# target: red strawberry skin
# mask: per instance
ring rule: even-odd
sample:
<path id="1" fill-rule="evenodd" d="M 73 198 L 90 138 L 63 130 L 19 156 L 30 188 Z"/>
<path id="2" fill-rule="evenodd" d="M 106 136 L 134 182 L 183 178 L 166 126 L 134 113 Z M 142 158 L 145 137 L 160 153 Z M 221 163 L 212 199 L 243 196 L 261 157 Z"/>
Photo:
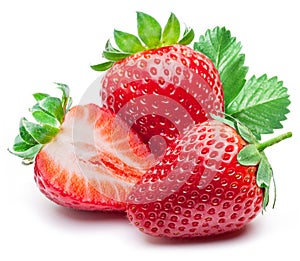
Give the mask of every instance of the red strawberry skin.
<path id="1" fill-rule="evenodd" d="M 35 175 L 35 180 L 40 190 L 44 194 L 51 200 L 60 205 L 81 210 L 124 210 L 126 198 L 130 189 L 140 178 L 145 171 L 151 164 L 151 156 L 149 150 L 141 141 L 135 133 L 109 111 L 92 104 L 81 106 L 75 106 L 67 113 L 59 133 L 50 143 L 46 144 L 36 157 L 34 169 Z"/>
<path id="2" fill-rule="evenodd" d="M 148 144 L 152 152 L 157 156 L 161 155 L 169 144 L 188 126 L 193 123 L 198 123 L 206 120 L 210 117 L 209 113 L 218 114 L 224 111 L 224 105 L 223 92 L 220 80 L 219 75 L 212 62 L 204 55 L 186 46 L 177 44 L 170 46 L 162 47 L 158 49 L 149 50 L 137 53 L 120 61 L 115 63 L 112 68 L 107 71 L 102 80 L 102 86 L 101 95 L 104 107 L 115 113 L 137 132 L 145 143 Z"/>
<path id="3" fill-rule="evenodd" d="M 256 184 L 256 166 L 242 166 L 237 161 L 237 154 L 247 143 L 230 127 L 215 120 L 211 120 L 191 127 L 165 151 L 164 156 L 158 164 L 148 170 L 139 183 L 135 185 L 129 196 L 127 212 L 130 221 L 143 232 L 153 236 L 176 237 L 193 237 L 215 235 L 240 229 L 253 219 L 262 209 L 262 190 Z"/>

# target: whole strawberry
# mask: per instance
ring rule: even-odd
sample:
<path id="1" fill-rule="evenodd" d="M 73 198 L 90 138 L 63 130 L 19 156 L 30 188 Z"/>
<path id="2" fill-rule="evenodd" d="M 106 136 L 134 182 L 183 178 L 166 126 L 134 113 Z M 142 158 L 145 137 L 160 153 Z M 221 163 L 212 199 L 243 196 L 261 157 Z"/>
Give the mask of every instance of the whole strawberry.
<path id="1" fill-rule="evenodd" d="M 193 237 L 214 235 L 236 230 L 241 228 L 251 221 L 268 203 L 268 192 L 273 172 L 263 151 L 267 147 L 285 138 L 290 137 L 291 133 L 285 134 L 262 144 L 257 143 L 254 137 L 247 129 L 237 122 L 233 125 L 238 131 L 224 123 L 216 120 L 211 120 L 191 127 L 170 146 L 166 151 L 160 162 L 146 172 L 139 183 L 133 187 L 128 198 L 128 206 L 127 211 L 129 219 L 138 229 L 145 233 L 156 236 L 175 237 Z"/>
<path id="2" fill-rule="evenodd" d="M 109 70 L 104 74 L 101 85 L 101 97 L 104 107 L 115 113 L 137 132 L 145 143 L 149 145 L 151 152 L 157 156 L 161 155 L 169 144 L 190 124 L 202 122 L 210 118 L 210 113 L 218 114 L 224 111 L 223 91 L 218 73 L 210 59 L 201 53 L 186 46 L 194 39 L 194 30 L 187 28 L 180 40 L 180 25 L 176 16 L 172 13 L 163 31 L 160 25 L 153 17 L 141 12 L 137 12 L 137 22 L 139 38 L 131 34 L 115 30 L 114 35 L 115 42 L 120 50 L 113 47 L 110 41 L 107 42 L 103 57 L 110 61 L 91 67 L 99 71 Z"/>
<path id="3" fill-rule="evenodd" d="M 125 123 L 106 109 L 101 108 L 94 104 L 80 105 L 70 108 L 71 103 L 68 85 L 58 84 L 63 93 L 62 99 L 39 93 L 33 94 L 37 102 L 31 109 L 32 115 L 37 122 L 30 122 L 23 117 L 20 123 L 19 134 L 16 138 L 11 152 L 24 159 L 25 164 L 34 163 L 34 178 L 40 190 L 51 200 L 62 206 L 83 210 L 124 210 L 127 196 L 130 189 L 135 184 L 150 165 L 152 157 L 148 149 L 133 131 L 129 129 Z"/>

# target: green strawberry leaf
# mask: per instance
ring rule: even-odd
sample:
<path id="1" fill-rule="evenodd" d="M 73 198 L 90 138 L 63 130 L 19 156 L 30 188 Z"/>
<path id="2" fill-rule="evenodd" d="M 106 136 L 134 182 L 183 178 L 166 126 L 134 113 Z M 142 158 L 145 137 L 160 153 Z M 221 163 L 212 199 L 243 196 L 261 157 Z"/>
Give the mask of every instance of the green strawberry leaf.
<path id="1" fill-rule="evenodd" d="M 286 119 L 286 115 L 289 111 L 287 108 L 290 103 L 286 88 L 284 87 L 282 82 L 275 77 L 268 79 L 266 75 L 264 75 L 259 78 L 253 77 L 248 81 L 240 92 L 228 106 L 226 113 L 236 118 L 250 129 L 257 139 L 261 139 L 261 134 L 273 133 L 274 128 L 275 129 L 283 128 L 281 122 Z"/>
<path id="2" fill-rule="evenodd" d="M 121 50 L 126 53 L 136 53 L 145 50 L 145 49 L 140 41 L 135 35 L 120 31 L 116 30 L 114 30 L 114 38 L 117 45 L 120 49 Z"/>
<path id="3" fill-rule="evenodd" d="M 176 16 L 172 13 L 171 14 L 163 31 L 162 38 L 162 43 L 165 45 L 170 45 L 178 41 L 178 40 L 180 36 L 180 24 Z"/>
<path id="4" fill-rule="evenodd" d="M 155 48 L 159 46 L 160 46 L 161 39 L 162 33 L 162 29 L 158 21 L 151 16 L 142 12 L 137 12 L 137 24 L 138 34 L 140 38 L 145 44 L 148 48 Z"/>
<path id="5" fill-rule="evenodd" d="M 251 130 L 256 139 L 260 139 L 262 134 L 273 133 L 274 129 L 282 128 L 281 121 L 286 120 L 286 115 L 289 111 L 287 107 L 290 103 L 287 91 L 282 82 L 275 77 L 269 79 L 265 74 L 258 78 L 254 76 L 247 81 L 246 76 L 248 69 L 244 64 L 245 56 L 241 52 L 242 47 L 241 43 L 237 41 L 225 27 L 217 27 L 212 30 L 207 30 L 204 36 L 200 36 L 199 41 L 194 44 L 194 48 L 208 56 L 213 62 L 219 71 L 224 91 L 225 113 L 232 116 L 237 119 Z M 249 136 L 248 138 L 253 139 Z"/>
<path id="6" fill-rule="evenodd" d="M 199 41 L 194 43 L 194 49 L 203 53 L 210 58 L 218 70 L 219 70 L 220 76 L 224 90 L 225 108 L 230 104 L 232 100 L 236 97 L 242 88 L 245 83 L 245 78 L 248 71 L 248 67 L 244 66 L 245 56 L 240 53 L 242 46 L 240 42 L 237 42 L 236 38 L 231 36 L 231 32 L 224 27 L 217 27 L 212 30 L 207 30 L 204 36 L 200 36 Z"/>

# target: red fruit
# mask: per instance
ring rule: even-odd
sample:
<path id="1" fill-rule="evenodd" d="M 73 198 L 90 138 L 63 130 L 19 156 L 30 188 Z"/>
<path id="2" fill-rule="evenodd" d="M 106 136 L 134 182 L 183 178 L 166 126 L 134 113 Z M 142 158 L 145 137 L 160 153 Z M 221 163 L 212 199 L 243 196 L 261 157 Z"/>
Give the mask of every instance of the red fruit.
<path id="1" fill-rule="evenodd" d="M 149 168 L 152 158 L 148 149 L 135 133 L 126 126 L 121 120 L 106 109 L 101 108 L 93 104 L 79 105 L 72 108 L 67 112 L 57 133 L 45 144 L 38 144 L 34 146 L 41 145 L 41 149 L 33 159 L 34 163 L 35 180 L 40 190 L 51 200 L 62 206 L 83 210 L 124 210 L 126 199 L 131 188 L 140 178 L 143 173 Z M 31 123 L 25 122 L 26 135 L 20 131 L 22 142 L 27 144 L 31 138 L 39 140 L 34 130 L 29 128 Z M 23 153 L 28 153 L 29 149 L 19 155 L 15 150 L 16 155 L 26 158 Z M 45 102 L 41 100 L 38 104 L 42 106 Z M 20 142 L 13 149 L 18 150 Z M 38 135 L 43 135 L 44 128 Z M 51 97 L 52 101 L 57 98 Z"/>
<path id="2" fill-rule="evenodd" d="M 154 236 L 177 237 L 192 237 L 214 235 L 236 230 L 241 228 L 251 221 L 262 209 L 263 203 L 263 189 L 257 185 L 256 175 L 258 168 L 257 164 L 249 163 L 250 167 L 242 165 L 238 162 L 238 154 L 247 144 L 234 129 L 216 120 L 212 120 L 191 127 L 167 149 L 160 162 L 146 172 L 139 183 L 135 185 L 129 195 L 127 212 L 130 221 L 143 232 Z M 267 203 L 268 186 L 265 186 L 265 198 Z M 271 143 L 260 147 L 261 151 Z"/>
<path id="3" fill-rule="evenodd" d="M 90 103 L 89 105 L 73 107 L 67 114 L 64 122 L 58 135 L 40 151 L 36 157 L 35 164 L 35 179 L 40 189 L 48 198 L 61 205 L 78 209 L 93 210 L 124 210 L 126 198 L 131 187 L 139 180 L 141 176 L 149 166 L 149 152 L 145 145 L 140 141 L 137 135 L 130 131 L 114 116 L 110 112 Z"/>
<path id="4" fill-rule="evenodd" d="M 152 32 L 150 28 L 157 22 L 151 17 L 142 13 L 138 13 L 138 25 L 140 38 L 144 41 L 146 46 L 142 45 L 137 37 L 115 30 L 115 40 L 120 49 L 126 52 L 119 61 L 113 63 L 102 79 L 101 92 L 101 97 L 104 107 L 115 113 L 137 132 L 145 143 L 149 145 L 151 150 L 156 156 L 160 156 L 166 148 L 185 128 L 194 123 L 202 122 L 210 118 L 210 113 L 218 115 L 224 111 L 224 103 L 223 92 L 219 74 L 211 61 L 204 55 L 184 45 L 186 41 L 176 41 L 179 39 L 168 41 L 162 37 L 157 39 L 157 46 L 147 46 L 149 40 L 152 40 Z M 109 41 L 103 54 L 109 60 L 114 53 L 114 62 L 121 53 L 112 47 Z M 127 50 L 133 41 L 129 41 L 125 47 L 123 42 L 133 38 L 139 43 L 137 53 L 133 54 Z M 147 32 L 148 40 L 143 39 L 144 35 L 139 30 L 144 26 Z M 103 70 L 107 68 L 101 64 L 92 67 L 97 70 Z M 148 19 L 152 22 L 148 24 L 143 22 Z M 191 29 L 192 36 L 190 42 L 193 38 L 193 32 Z"/>
<path id="5" fill-rule="evenodd" d="M 186 46 L 180 45 L 174 45 L 146 51 L 133 55 L 115 64 L 105 75 L 102 82 L 102 94 L 103 106 L 115 113 L 137 131 L 145 143 L 149 143 L 152 152 L 159 155 L 164 151 L 163 147 L 160 143 L 151 144 L 160 140 L 150 140 L 157 135 L 161 136 L 165 141 L 167 145 L 180 133 L 188 126 L 194 122 L 202 122 L 208 119 L 209 113 L 213 113 L 217 114 L 223 110 L 223 93 L 218 73 L 210 60 L 202 54 L 197 52 Z"/>

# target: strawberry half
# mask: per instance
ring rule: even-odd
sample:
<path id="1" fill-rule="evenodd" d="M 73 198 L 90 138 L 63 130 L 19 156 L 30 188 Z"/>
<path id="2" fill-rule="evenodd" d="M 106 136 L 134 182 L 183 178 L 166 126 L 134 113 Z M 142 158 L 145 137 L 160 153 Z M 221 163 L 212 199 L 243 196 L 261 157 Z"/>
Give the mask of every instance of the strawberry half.
<path id="1" fill-rule="evenodd" d="M 291 133 L 285 134 L 259 145 L 252 134 L 238 122 L 234 125 L 243 136 L 243 139 L 236 130 L 220 121 L 212 120 L 206 122 L 192 126 L 167 149 L 164 156 L 158 164 L 147 171 L 140 182 L 134 186 L 129 196 L 127 213 L 130 221 L 143 232 L 154 236 L 177 237 L 193 237 L 214 235 L 236 230 L 241 228 L 251 221 L 268 203 L 268 193 L 272 174 L 272 170 L 263 151 L 267 147 L 283 139 L 290 137 Z"/>
<path id="2" fill-rule="evenodd" d="M 131 34 L 115 30 L 114 35 L 115 42 L 120 49 L 114 48 L 111 43 L 107 42 L 103 56 L 109 61 L 101 64 L 92 66 L 93 70 L 102 71 L 109 69 L 102 78 L 101 98 L 104 107 L 115 113 L 137 132 L 145 143 L 149 145 L 151 152 L 157 156 L 162 155 L 168 145 L 191 124 L 202 122 L 210 118 L 210 113 L 218 115 L 224 111 L 224 104 L 223 91 L 218 72 L 212 62 L 205 55 L 186 46 L 193 40 L 194 31 L 188 27 L 180 40 L 180 25 L 176 16 L 172 13 L 163 31 L 158 22 L 152 17 L 144 13 L 137 12 L 138 34 L 139 38 Z"/>
<path id="3" fill-rule="evenodd" d="M 67 85 L 57 84 L 63 92 L 62 100 L 41 93 L 35 94 L 37 104 L 32 107 L 32 114 L 38 123 L 32 123 L 23 118 L 20 125 L 20 133 L 15 140 L 12 153 L 25 159 L 27 163 L 34 162 L 35 180 L 40 190 L 50 199 L 60 205 L 81 210 L 124 210 L 127 196 L 130 189 L 139 179 L 152 162 L 152 158 L 148 149 L 133 131 L 129 129 L 127 125 L 109 111 L 93 104 L 79 105 L 70 109 Z"/>

